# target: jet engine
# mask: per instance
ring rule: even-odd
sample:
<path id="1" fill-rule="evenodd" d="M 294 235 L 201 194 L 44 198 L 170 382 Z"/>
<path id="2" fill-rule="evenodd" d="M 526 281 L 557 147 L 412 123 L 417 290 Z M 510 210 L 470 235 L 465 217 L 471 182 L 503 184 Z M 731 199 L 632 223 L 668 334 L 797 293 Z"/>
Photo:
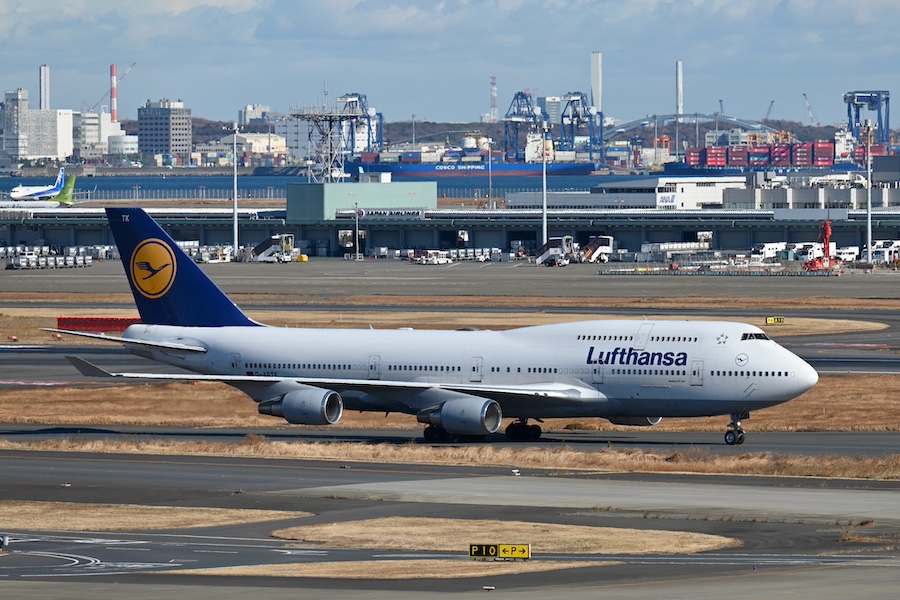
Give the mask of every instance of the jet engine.
<path id="1" fill-rule="evenodd" d="M 499 429 L 502 418 L 502 412 L 498 403 L 493 400 L 474 397 L 450 399 L 436 408 L 424 410 L 418 413 L 417 420 L 421 423 L 426 423 L 443 428 L 448 433 L 464 435 L 486 435 L 494 433 Z"/>
<path id="2" fill-rule="evenodd" d="M 635 426 L 654 426 L 659 424 L 663 418 L 659 417 L 617 417 L 615 418 L 607 418 L 611 423 L 616 425 Z"/>
<path id="3" fill-rule="evenodd" d="M 260 402 L 258 406 L 258 413 L 263 414 L 282 417 L 291 424 L 314 425 L 329 425 L 337 423 L 341 419 L 343 408 L 343 402 L 341 397 L 337 392 L 311 387 L 310 388 L 292 391 L 285 394 L 280 399 Z"/>

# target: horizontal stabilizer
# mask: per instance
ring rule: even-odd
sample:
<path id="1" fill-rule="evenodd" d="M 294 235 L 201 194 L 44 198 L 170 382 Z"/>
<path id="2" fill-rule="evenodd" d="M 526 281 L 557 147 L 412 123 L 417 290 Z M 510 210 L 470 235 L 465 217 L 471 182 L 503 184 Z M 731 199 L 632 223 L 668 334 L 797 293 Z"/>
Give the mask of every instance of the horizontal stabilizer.
<path id="1" fill-rule="evenodd" d="M 72 356 L 66 356 L 65 358 L 74 366 L 75 366 L 82 375 L 89 377 L 113 377 L 112 374 L 94 365 L 93 364 L 78 357 Z"/>
<path id="2" fill-rule="evenodd" d="M 51 328 L 39 328 L 42 330 L 53 333 L 65 334 L 123 344 L 127 346 L 138 347 L 143 347 L 190 352 L 204 353 L 208 350 L 204 347 L 178 343 L 174 342 L 158 342 L 142 340 L 92 333 Z"/>

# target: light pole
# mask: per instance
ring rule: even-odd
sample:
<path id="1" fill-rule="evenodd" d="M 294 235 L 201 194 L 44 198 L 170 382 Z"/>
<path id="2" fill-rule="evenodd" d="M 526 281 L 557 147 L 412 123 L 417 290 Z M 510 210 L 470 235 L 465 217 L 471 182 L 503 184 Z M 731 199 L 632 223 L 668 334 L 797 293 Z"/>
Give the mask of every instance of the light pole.
<path id="1" fill-rule="evenodd" d="M 542 131 L 541 142 L 542 166 L 542 245 L 546 245 L 548 241 L 547 206 L 547 134 L 549 130 L 549 124 L 542 119 L 541 126 Z"/>
<path id="2" fill-rule="evenodd" d="M 492 138 L 488 138 L 488 206 L 489 209 L 493 209 L 492 184 L 492 146 L 493 142 Z"/>
<path id="3" fill-rule="evenodd" d="M 358 203 L 354 203 L 355 221 L 355 226 L 354 251 L 354 260 L 360 260 L 359 247 L 359 214 Z"/>
<path id="4" fill-rule="evenodd" d="M 877 126 L 873 126 L 871 120 L 867 119 L 864 125 L 863 130 L 866 136 L 866 152 L 867 174 L 867 221 L 867 252 L 868 264 L 873 265 L 872 233 L 872 173 L 871 150 L 871 143 L 872 135 Z"/>
<path id="5" fill-rule="evenodd" d="M 237 153 L 237 144 L 236 137 L 238 130 L 238 126 L 237 122 L 233 122 L 232 130 L 233 136 L 233 252 L 232 257 L 236 259 L 239 246 L 238 221 L 238 183 L 237 166 L 238 162 Z"/>
<path id="6" fill-rule="evenodd" d="M 416 116 L 415 114 L 412 114 L 412 135 L 413 151 L 417 150 L 416 149 L 416 134 L 415 130 Z"/>

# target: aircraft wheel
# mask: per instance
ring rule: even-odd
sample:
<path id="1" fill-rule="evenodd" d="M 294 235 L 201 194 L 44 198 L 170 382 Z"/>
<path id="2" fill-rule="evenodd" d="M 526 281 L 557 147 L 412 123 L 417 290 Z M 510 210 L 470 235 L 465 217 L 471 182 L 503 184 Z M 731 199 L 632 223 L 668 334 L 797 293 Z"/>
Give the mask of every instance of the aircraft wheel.
<path id="1" fill-rule="evenodd" d="M 738 435 L 732 430 L 728 430 L 725 434 L 724 438 L 727 445 L 734 445 L 737 443 Z"/>

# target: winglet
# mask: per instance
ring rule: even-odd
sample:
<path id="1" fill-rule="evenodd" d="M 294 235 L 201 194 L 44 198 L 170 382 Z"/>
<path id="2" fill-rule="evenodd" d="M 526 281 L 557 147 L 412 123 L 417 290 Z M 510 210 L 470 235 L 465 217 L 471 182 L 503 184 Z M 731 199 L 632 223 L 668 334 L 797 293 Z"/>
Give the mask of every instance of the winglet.
<path id="1" fill-rule="evenodd" d="M 83 375 L 87 377 L 114 377 L 111 373 L 100 368 L 87 361 L 75 356 L 66 356 L 65 358 Z"/>

